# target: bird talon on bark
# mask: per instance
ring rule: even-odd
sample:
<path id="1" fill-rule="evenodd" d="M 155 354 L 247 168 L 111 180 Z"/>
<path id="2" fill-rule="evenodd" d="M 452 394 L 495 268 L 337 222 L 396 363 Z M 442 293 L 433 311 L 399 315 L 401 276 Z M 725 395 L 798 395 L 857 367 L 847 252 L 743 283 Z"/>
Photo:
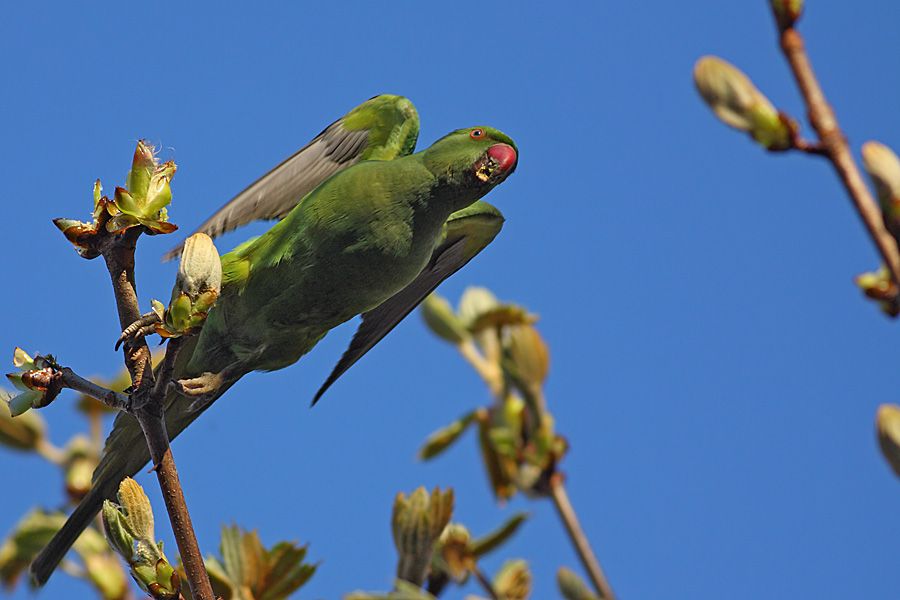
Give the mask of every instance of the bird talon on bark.
<path id="1" fill-rule="evenodd" d="M 160 317 L 154 310 L 144 314 L 125 329 L 118 338 L 115 345 L 116 351 L 125 342 L 133 343 L 155 332 L 156 326 L 162 322 Z"/>

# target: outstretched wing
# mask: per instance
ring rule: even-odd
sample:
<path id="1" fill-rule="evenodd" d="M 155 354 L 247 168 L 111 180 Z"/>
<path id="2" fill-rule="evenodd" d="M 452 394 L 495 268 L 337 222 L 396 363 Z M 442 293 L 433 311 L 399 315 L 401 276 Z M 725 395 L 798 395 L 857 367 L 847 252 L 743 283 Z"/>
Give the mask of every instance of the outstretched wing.
<path id="1" fill-rule="evenodd" d="M 451 215 L 444 227 L 443 241 L 435 248 L 428 264 L 418 276 L 404 288 L 375 308 L 362 315 L 362 321 L 344 354 L 329 376 L 317 392 L 312 402 L 314 406 L 325 392 L 336 380 L 391 331 L 397 325 L 442 282 L 463 267 L 492 241 L 500 231 L 504 220 L 502 215 L 496 208 L 484 201 L 479 201 L 469 207 Z"/>
<path id="2" fill-rule="evenodd" d="M 281 219 L 295 207 L 303 197 L 332 175 L 362 160 L 375 159 L 386 160 L 411 153 L 414 148 L 418 132 L 418 117 L 412 103 L 400 96 L 382 95 L 370 99 L 330 125 L 305 146 L 240 193 L 199 226 L 194 233 L 203 232 L 214 238 L 224 233 L 257 220 Z M 179 256 L 183 248 L 183 242 L 165 254 L 162 260 L 167 261 Z"/>

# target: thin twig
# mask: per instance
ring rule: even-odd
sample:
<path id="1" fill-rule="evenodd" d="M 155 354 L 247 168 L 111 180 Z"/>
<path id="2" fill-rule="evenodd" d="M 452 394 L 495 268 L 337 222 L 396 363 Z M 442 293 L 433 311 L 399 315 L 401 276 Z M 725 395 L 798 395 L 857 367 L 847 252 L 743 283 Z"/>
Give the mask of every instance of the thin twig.
<path id="1" fill-rule="evenodd" d="M 215 600 L 186 504 L 171 451 L 165 426 L 164 407 L 164 394 L 156 394 L 150 351 L 144 339 L 136 341 L 126 341 L 123 349 L 127 366 L 133 381 L 133 395 L 135 408 L 131 412 L 143 430 L 179 551 L 187 574 L 192 597 L 198 600 Z M 103 253 L 112 282 L 122 331 L 140 317 L 134 277 L 134 251 L 140 228 L 133 228 L 134 234 L 126 237 Z"/>
<path id="2" fill-rule="evenodd" d="M 78 375 L 71 369 L 63 366 L 60 370 L 62 375 L 62 383 L 64 387 L 77 391 L 93 398 L 116 410 L 127 410 L 130 405 L 130 398 L 125 394 L 113 391 L 98 385 Z"/>
<path id="3" fill-rule="evenodd" d="M 895 283 L 900 284 L 900 254 L 895 240 L 885 228 L 880 210 L 863 179 L 832 108 L 828 102 L 815 75 L 801 35 L 793 26 L 780 27 L 780 45 L 802 94 L 807 107 L 809 120 L 819 138 L 823 155 L 829 159 L 846 189 L 858 213 L 877 248 Z"/>
<path id="4" fill-rule="evenodd" d="M 559 515 L 583 565 L 595 589 L 604 600 L 612 600 L 616 597 L 604 574 L 599 562 L 591 549 L 589 542 L 579 522 L 575 511 L 568 497 L 561 474 L 557 473 L 550 478 L 550 494 Z"/>
<path id="5" fill-rule="evenodd" d="M 492 584 L 477 564 L 472 568 L 472 572 L 477 580 L 484 590 L 492 600 L 499 600 L 499 595 L 494 589 Z"/>
<path id="6" fill-rule="evenodd" d="M 501 398 L 503 389 L 503 375 L 501 370 L 496 364 L 491 362 L 484 357 L 470 338 L 456 346 L 463 357 L 475 370 L 488 386 L 491 393 L 495 398 Z"/>

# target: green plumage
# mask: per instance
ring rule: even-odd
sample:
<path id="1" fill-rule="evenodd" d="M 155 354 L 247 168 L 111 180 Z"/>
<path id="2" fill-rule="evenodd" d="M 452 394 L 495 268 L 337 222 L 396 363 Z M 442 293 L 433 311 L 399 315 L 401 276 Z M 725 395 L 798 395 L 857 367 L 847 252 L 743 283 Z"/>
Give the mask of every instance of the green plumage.
<path id="1" fill-rule="evenodd" d="M 485 127 L 458 130 L 442 138 L 425 151 L 405 156 L 415 143 L 418 121 L 382 128 L 386 136 L 373 135 L 377 157 L 396 159 L 363 161 L 336 172 L 301 199 L 285 218 L 264 234 L 223 256 L 223 288 L 199 335 L 185 344 L 176 367 L 177 380 L 213 375 L 217 386 L 194 399 L 171 392 L 166 399 L 166 420 L 170 438 L 174 438 L 245 373 L 281 369 L 299 360 L 332 328 L 362 313 L 364 323 L 353 342 L 362 350 L 349 352 L 328 384 L 401 320 L 431 289 L 477 254 L 498 232 L 503 220 L 494 207 L 477 201 L 514 170 L 516 151 L 512 140 L 497 130 Z M 94 487 L 63 528 L 31 566 L 36 579 L 43 583 L 106 498 L 113 496 L 121 479 L 138 471 L 150 460 L 141 431 L 132 416 L 119 414 L 94 477 Z M 347 130 L 366 115 L 362 110 L 344 117 Z M 396 98 L 392 96 L 390 108 L 412 109 Z M 378 319 L 367 325 L 366 316 L 378 314 Z M 466 224 L 474 225 L 466 238 Z"/>

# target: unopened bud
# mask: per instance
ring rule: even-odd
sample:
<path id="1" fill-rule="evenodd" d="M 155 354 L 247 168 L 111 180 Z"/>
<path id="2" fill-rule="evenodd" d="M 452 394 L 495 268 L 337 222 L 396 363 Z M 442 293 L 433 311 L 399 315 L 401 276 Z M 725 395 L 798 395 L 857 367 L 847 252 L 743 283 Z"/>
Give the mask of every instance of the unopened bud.
<path id="1" fill-rule="evenodd" d="M 532 576 L 526 561 L 522 560 L 513 560 L 505 563 L 502 567 L 500 571 L 494 579 L 494 587 L 499 597 L 509 600 L 526 600 L 531 596 L 532 580 Z"/>
<path id="2" fill-rule="evenodd" d="M 212 292 L 217 295 L 221 289 L 222 273 L 221 260 L 212 239 L 204 233 L 196 233 L 188 238 L 185 242 L 176 280 L 176 287 L 178 291 L 186 294 L 195 302 L 204 292 Z"/>
<path id="3" fill-rule="evenodd" d="M 392 531 L 399 558 L 397 572 L 398 578 L 417 584 L 422 584 L 437 541 L 452 516 L 454 496 L 452 488 L 442 492 L 436 487 L 430 494 L 421 486 L 408 497 L 401 493 L 395 498 L 392 520 Z"/>
<path id="4" fill-rule="evenodd" d="M 804 0 L 769 0 L 776 18 L 776 20 L 780 28 L 785 29 L 793 26 L 802 14 L 804 4 Z"/>
<path id="5" fill-rule="evenodd" d="M 505 346 L 516 378 L 529 385 L 538 387 L 542 386 L 547 376 L 549 368 L 549 349 L 536 328 L 530 325 L 518 325 L 509 327 Z"/>
<path id="6" fill-rule="evenodd" d="M 900 406 L 892 404 L 884 404 L 879 407 L 876 417 L 876 431 L 880 447 L 885 458 L 895 473 L 900 477 Z"/>
<path id="7" fill-rule="evenodd" d="M 465 341 L 469 335 L 459 318 L 454 312 L 449 302 L 444 297 L 432 292 L 423 302 L 421 306 L 421 313 L 425 322 L 434 334 L 444 340 L 457 345 Z"/>
<path id="8" fill-rule="evenodd" d="M 875 141 L 868 141 L 862 147 L 863 165 L 874 185 L 882 210 L 884 221 L 887 227 L 895 237 L 900 237 L 900 160 L 894 152 L 887 146 Z"/>
<path id="9" fill-rule="evenodd" d="M 565 567 L 560 567 L 557 573 L 557 581 L 560 592 L 565 600 L 598 600 L 598 597 L 592 593 L 582 579 L 573 571 Z"/>
<path id="10" fill-rule="evenodd" d="M 470 534 L 462 524 L 450 523 L 444 530 L 440 537 L 436 550 L 436 555 L 440 558 L 441 566 L 445 568 L 447 573 L 454 581 L 463 582 L 474 567 L 476 563 L 470 544 Z"/>
<path id="11" fill-rule="evenodd" d="M 155 148 L 144 140 L 139 140 L 136 146 L 133 158 L 132 166 L 126 178 L 126 184 L 128 192 L 135 197 L 142 199 L 146 197 L 150 183 L 151 178 L 157 166 L 157 161 L 154 155 Z"/>
<path id="12" fill-rule="evenodd" d="M 92 484 L 92 475 L 97 463 L 91 442 L 84 435 L 76 435 L 67 445 L 65 453 L 65 486 L 67 494 L 72 501 L 78 502 L 90 491 Z"/>
<path id="13" fill-rule="evenodd" d="M 467 327 L 477 319 L 478 317 L 496 307 L 499 303 L 495 295 L 486 288 L 473 286 L 465 289 L 459 303 L 458 315 L 460 319 Z"/>
<path id="14" fill-rule="evenodd" d="M 216 302 L 221 287 L 222 275 L 221 259 L 210 237 L 203 233 L 196 233 L 186 240 L 170 302 L 163 319 L 165 325 L 157 330 L 162 336 L 171 337 L 191 333 L 205 321 L 207 314 Z M 161 305 L 154 300 L 154 312 L 160 313 Z"/>
<path id="15" fill-rule="evenodd" d="M 707 56 L 699 59 L 694 68 L 694 82 L 700 94 L 719 119 L 730 126 L 749 133 L 753 139 L 766 148 L 772 150 L 784 150 L 792 147 L 792 131 L 788 123 L 745 74 L 726 61 L 717 57 Z"/>
<path id="16" fill-rule="evenodd" d="M 854 279 L 856 283 L 866 296 L 878 302 L 883 312 L 892 317 L 897 317 L 900 312 L 900 304 L 898 304 L 898 290 L 896 285 L 893 280 L 892 276 L 886 267 L 882 266 L 877 272 L 868 272 L 861 274 Z"/>

